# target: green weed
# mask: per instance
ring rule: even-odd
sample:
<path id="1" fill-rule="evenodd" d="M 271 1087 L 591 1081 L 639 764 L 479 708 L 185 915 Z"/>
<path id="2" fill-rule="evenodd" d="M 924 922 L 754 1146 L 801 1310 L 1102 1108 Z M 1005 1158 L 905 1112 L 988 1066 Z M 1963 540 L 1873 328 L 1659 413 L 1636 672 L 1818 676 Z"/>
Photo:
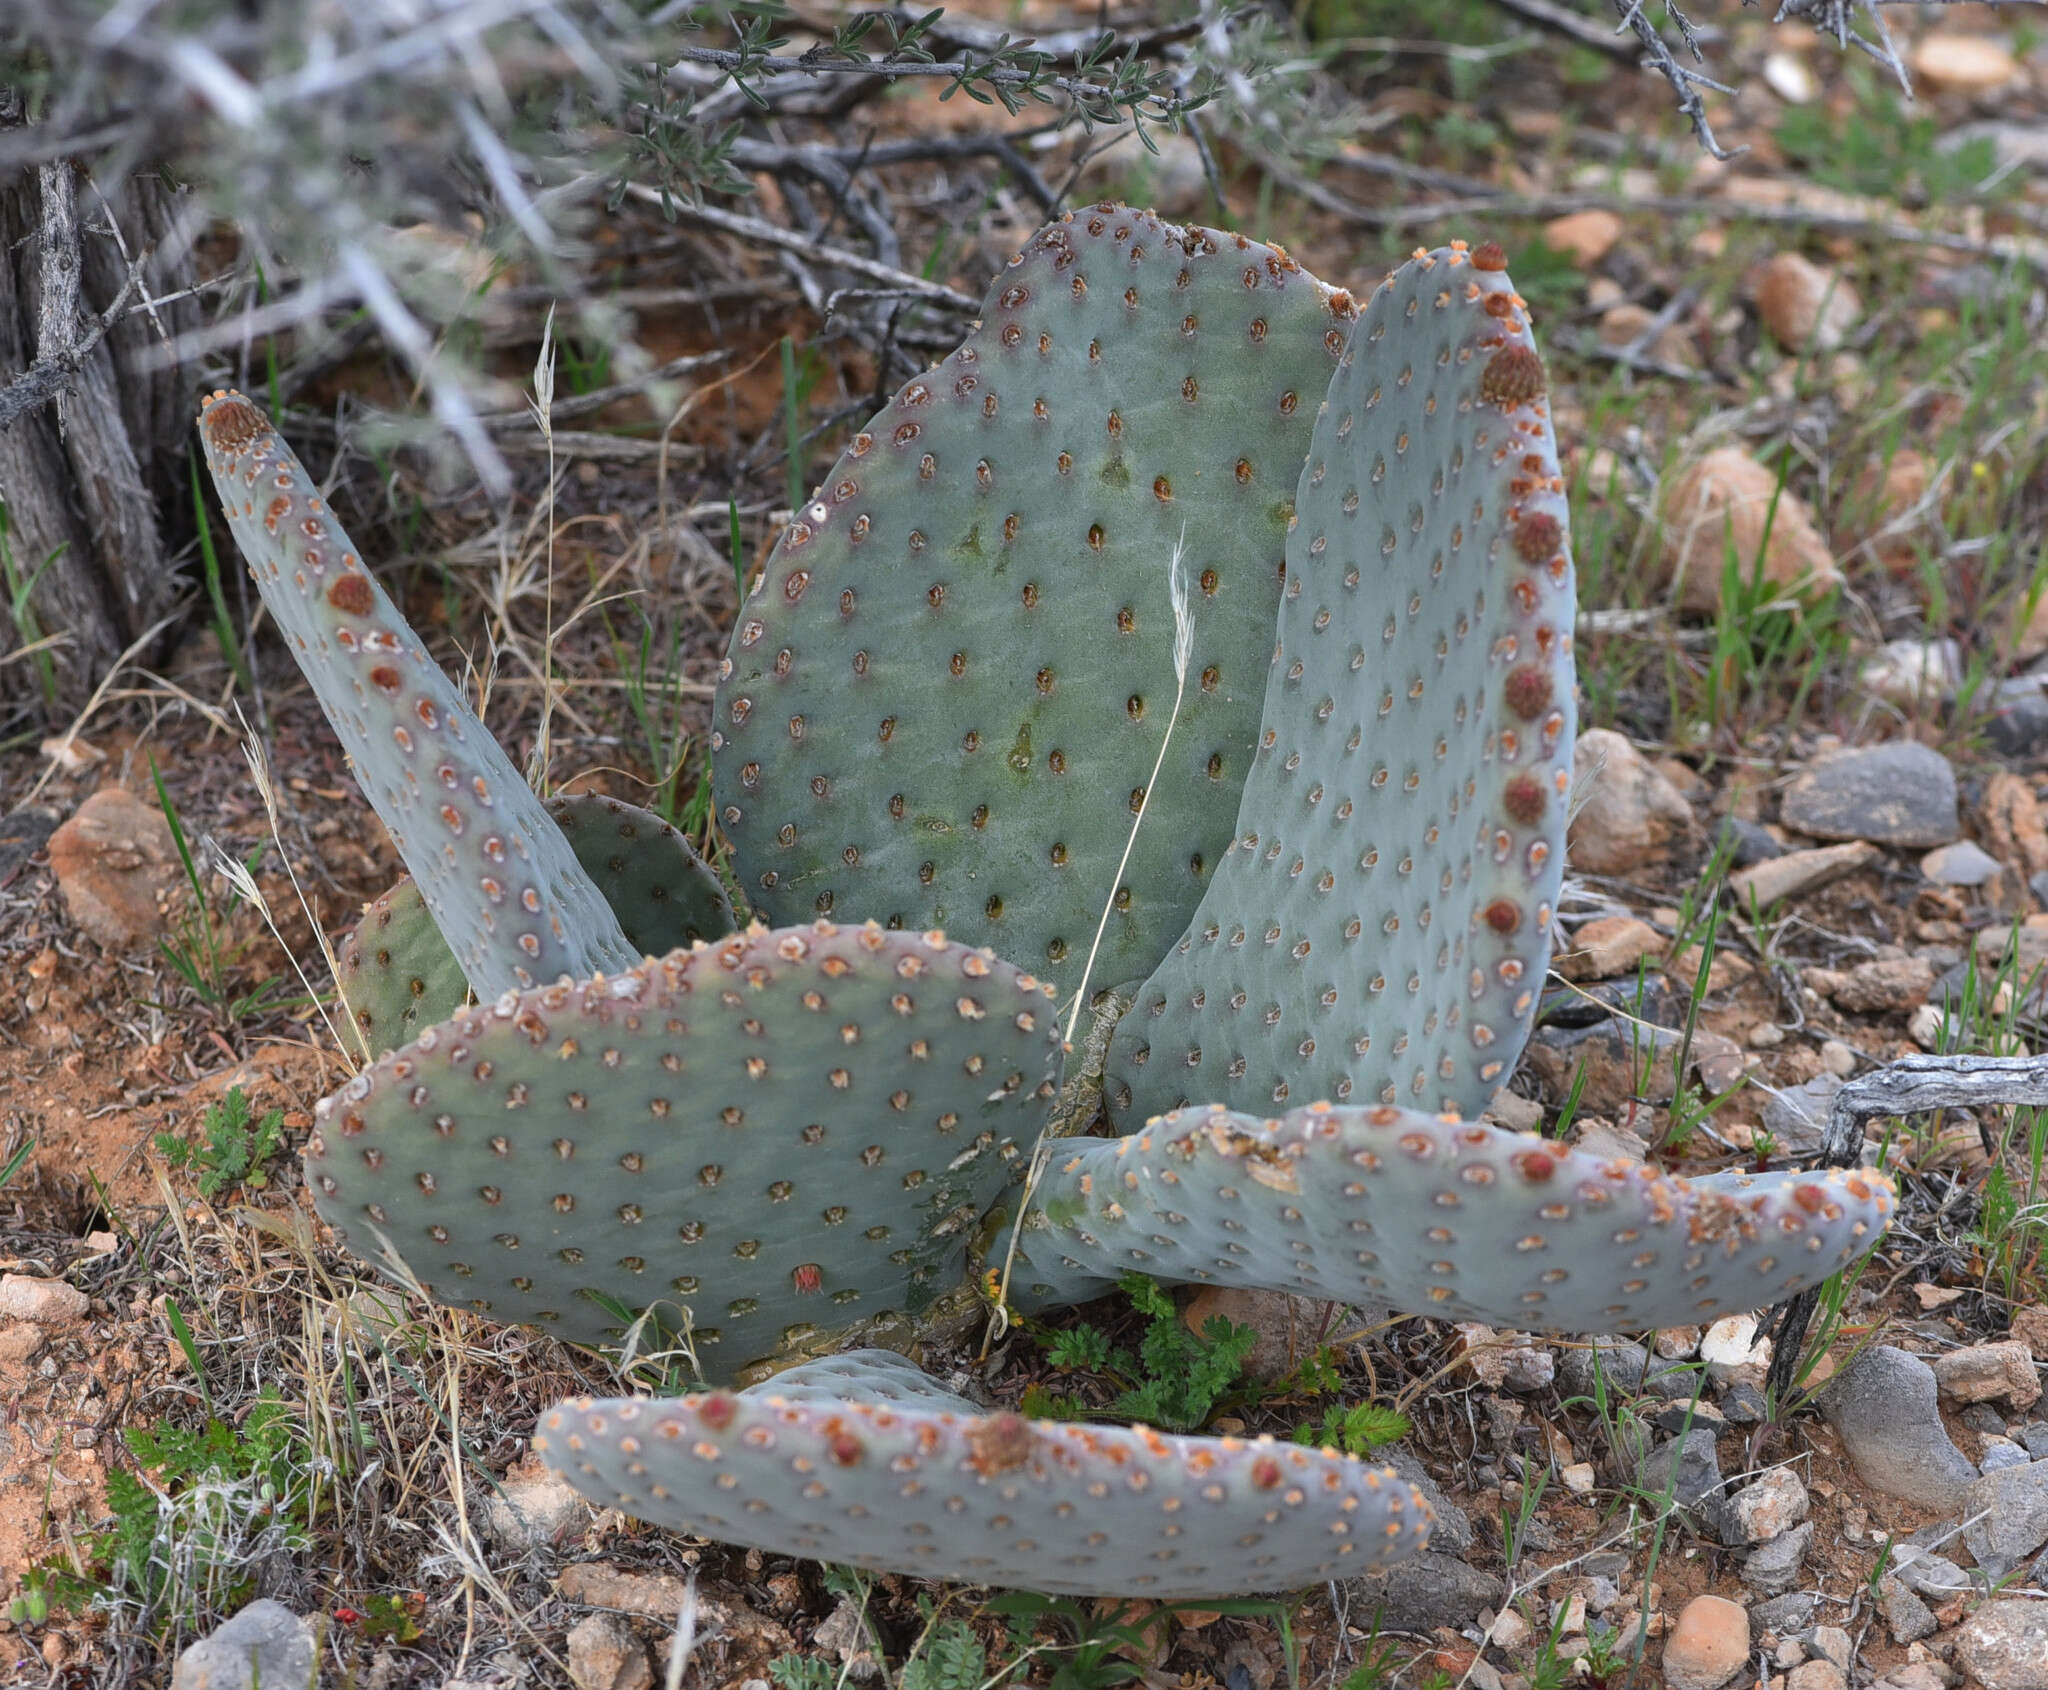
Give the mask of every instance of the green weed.
<path id="1" fill-rule="evenodd" d="M 1049 1358 L 1060 1370 L 1103 1374 L 1121 1388 L 1107 1412 L 1172 1432 L 1194 1431 L 1204 1425 L 1239 1379 L 1243 1364 L 1258 1340 L 1254 1330 L 1219 1317 L 1209 1320 L 1200 1334 L 1187 1330 L 1169 1293 L 1143 1274 L 1129 1273 L 1118 1284 L 1148 1323 L 1135 1351 L 1115 1345 L 1106 1331 L 1085 1323 L 1047 1336 Z M 1040 1391 L 1026 1395 L 1024 1412 L 1071 1419 L 1087 1411 L 1075 1400 Z"/>
<path id="2" fill-rule="evenodd" d="M 203 1138 L 197 1145 L 171 1133 L 156 1133 L 153 1146 L 172 1168 L 193 1171 L 201 1195 L 210 1201 L 236 1183 L 258 1191 L 269 1183 L 264 1165 L 283 1149 L 283 1110 L 274 1108 L 256 1120 L 244 1090 L 235 1086 L 220 1100 L 207 1108 L 202 1119 Z"/>
<path id="3" fill-rule="evenodd" d="M 1326 1408 L 1320 1421 L 1302 1424 L 1291 1434 L 1295 1443 L 1337 1449 L 1355 1457 L 1364 1457 L 1408 1435 L 1412 1425 L 1405 1414 L 1372 1402 L 1349 1406 L 1333 1405 Z"/>
<path id="4" fill-rule="evenodd" d="M 237 990 L 233 979 L 249 942 L 231 938 L 209 892 L 208 878 L 200 871 L 181 819 L 152 755 L 149 765 L 157 799 L 170 831 L 189 895 L 172 936 L 158 941 L 160 952 L 198 1000 L 231 1022 L 285 1007 L 291 1002 L 280 977 L 270 976 L 245 993 Z M 239 865 L 250 880 L 267 847 L 259 843 Z"/>
<path id="5" fill-rule="evenodd" d="M 4 499 L 0 499 L 0 584 L 6 591 L 8 613 L 19 635 L 22 649 L 31 655 L 47 708 L 56 709 L 59 693 L 56 665 L 31 600 L 44 572 L 55 562 L 62 548 L 55 549 L 26 578 L 20 573 L 10 541 L 10 515 Z"/>

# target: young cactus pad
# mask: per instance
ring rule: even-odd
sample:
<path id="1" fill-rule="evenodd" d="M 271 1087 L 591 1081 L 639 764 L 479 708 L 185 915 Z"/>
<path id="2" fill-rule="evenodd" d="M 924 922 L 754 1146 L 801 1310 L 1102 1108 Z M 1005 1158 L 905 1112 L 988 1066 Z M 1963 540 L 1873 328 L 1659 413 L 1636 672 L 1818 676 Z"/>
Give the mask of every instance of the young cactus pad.
<path id="1" fill-rule="evenodd" d="M 1143 986 L 1111 1045 L 1106 1092 L 1114 1113 L 1135 1122 L 1192 1099 L 1264 1113 L 1291 1101 L 1394 1102 L 1476 1115 L 1513 1068 L 1531 1020 L 1561 876 L 1573 731 L 1573 583 L 1564 498 L 1539 357 L 1497 247 L 1454 245 L 1407 262 L 1370 297 L 1332 385 L 1302 474 L 1257 759 L 1244 788 L 1234 837 L 1179 945 Z"/>
<path id="2" fill-rule="evenodd" d="M 207 461 L 229 523 L 263 598 L 349 755 L 353 769 L 480 999 L 508 990 L 629 967 L 639 956 L 536 797 L 363 565 L 304 468 L 261 411 L 239 393 L 215 392 L 201 408 L 200 427 Z"/>
<path id="3" fill-rule="evenodd" d="M 1046 227 L 991 285 L 981 326 L 937 368 L 911 381 L 857 436 L 782 538 L 739 616 L 721 675 L 712 740 L 718 801 L 745 894 L 765 919 L 869 918 L 985 944 L 1071 991 L 1106 903 L 1113 911 L 1092 978 L 1103 985 L 1144 977 L 1184 927 L 1225 844 L 1250 759 L 1272 651 L 1286 525 L 1316 409 L 1343 347 L 1353 307 L 1277 250 L 1225 233 L 1167 226 L 1145 212 L 1099 206 Z M 1170 561 L 1180 547 L 1193 633 L 1183 699 L 1165 765 L 1150 780 L 1177 693 Z M 1146 822 L 1121 882 L 1111 883 L 1149 781 Z"/>
<path id="4" fill-rule="evenodd" d="M 320 1106 L 304 1162 L 318 1210 L 359 1256 L 402 1261 L 428 1295 L 512 1322 L 542 1322 L 567 1340 L 602 1342 L 643 1310 L 691 1344 L 706 1379 L 730 1378 L 751 1362 L 860 1321 L 919 1308 L 962 1281 L 967 1240 L 1049 1112 L 1061 1056 L 1047 989 L 1005 963 L 941 937 L 819 925 L 773 932 L 757 929 L 592 981 L 512 995 L 465 1013 L 370 1067 Z"/>
<path id="5" fill-rule="evenodd" d="M 1606 1160 L 1535 1137 L 1388 1106 L 1341 1107 L 1317 1103 L 1266 1121 L 1216 1108 L 1170 1113 L 1131 1137 L 1063 1145 L 1041 1186 L 1012 1277 L 1013 1298 L 1027 1307 L 1091 1298 L 1134 1269 L 1164 1280 L 1275 1290 L 1543 1332 L 1632 1331 L 1695 1323 L 1761 1307 L 1818 1284 L 1868 1251 L 1887 1222 L 1895 1196 L 1886 1177 L 1866 1171 L 1715 1176 L 1689 1181 L 1628 1160 Z"/>
<path id="6" fill-rule="evenodd" d="M 566 795 L 547 800 L 546 810 L 618 919 L 629 944 L 642 956 L 657 956 L 732 932 L 736 922 L 725 889 L 683 834 L 654 813 L 598 795 Z M 413 881 L 407 878 L 376 899 L 344 942 L 336 959 L 350 1020 L 367 1056 L 373 1057 L 415 1038 L 424 1028 L 454 1015 L 467 1000 L 467 981 Z"/>
<path id="7" fill-rule="evenodd" d="M 906 1390 L 898 1358 L 863 1351 L 833 1359 L 829 1375 L 813 1385 L 799 1366 L 738 1394 L 563 1403 L 544 1415 L 533 1445 L 588 1500 L 684 1533 L 865 1568 L 1079 1595 L 1137 1595 L 1164 1600 L 1291 1590 L 1369 1571 L 1420 1550 L 1433 1522 L 1428 1502 L 1394 1472 L 1330 1451 L 1260 1440 L 1165 1436 L 1146 1429 L 1081 1426 L 986 1412 L 934 1388 Z M 841 1388 L 884 1400 L 836 1400 Z"/>

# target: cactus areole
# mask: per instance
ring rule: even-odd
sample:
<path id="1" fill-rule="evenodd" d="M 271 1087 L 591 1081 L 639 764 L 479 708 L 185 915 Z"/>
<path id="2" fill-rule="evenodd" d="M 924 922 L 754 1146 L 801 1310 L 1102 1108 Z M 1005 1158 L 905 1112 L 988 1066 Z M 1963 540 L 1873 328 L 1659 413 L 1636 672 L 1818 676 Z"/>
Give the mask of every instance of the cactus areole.
<path id="1" fill-rule="evenodd" d="M 1091 1298 L 1128 1271 L 1561 1331 L 1631 1329 L 1753 1309 L 1820 1282 L 1870 1247 L 1893 1205 L 1879 1174 L 1672 1177 L 1474 1123 L 1526 1040 L 1560 884 L 1574 723 L 1572 562 L 1543 362 L 1497 246 L 1419 252 L 1358 304 L 1274 248 L 1106 204 L 1049 225 L 992 285 L 976 332 L 863 427 L 772 552 L 720 665 L 713 731 L 716 812 L 754 922 L 736 933 L 720 880 L 673 829 L 612 801 L 540 802 L 375 584 L 297 460 L 246 397 L 216 393 L 201 413 L 207 460 L 253 577 L 411 870 L 345 946 L 342 984 L 371 1065 L 320 1106 L 303 1161 L 316 1208 L 348 1247 L 438 1300 L 599 1345 L 647 1323 L 691 1357 L 707 1390 L 683 1398 L 564 1403 L 545 1415 L 535 1446 L 584 1495 L 663 1525 L 772 1551 L 1058 1592 L 1197 1597 L 1286 1589 L 1383 1565 L 1427 1541 L 1428 1505 L 1389 1470 L 1293 1445 L 1035 1422 L 943 1391 L 894 1350 L 995 1280 L 1025 1309 Z M 1089 1067 L 1060 1038 L 1086 991 L 1102 1020 Z M 1064 1076 L 1109 1118 L 1056 1120 Z M 1053 1127 L 1113 1135 L 1046 1146 Z"/>

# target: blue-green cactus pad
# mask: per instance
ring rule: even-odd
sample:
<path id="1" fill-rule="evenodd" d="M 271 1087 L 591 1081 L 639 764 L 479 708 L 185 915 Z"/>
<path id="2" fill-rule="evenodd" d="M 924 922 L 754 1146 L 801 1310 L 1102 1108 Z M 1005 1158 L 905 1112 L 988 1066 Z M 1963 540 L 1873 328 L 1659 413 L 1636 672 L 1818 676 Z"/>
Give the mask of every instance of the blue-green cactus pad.
<path id="1" fill-rule="evenodd" d="M 1040 1183 L 1011 1282 L 1013 1299 L 1026 1307 L 1096 1296 L 1132 1269 L 1165 1280 L 1283 1291 L 1526 1330 L 1615 1332 L 1697 1323 L 1766 1306 L 1818 1284 L 1865 1253 L 1883 1230 L 1895 1201 L 1891 1182 L 1871 1171 L 1674 1177 L 1637 1162 L 1602 1159 L 1540 1138 L 1398 1108 L 1311 1105 L 1267 1121 L 1216 1108 L 1172 1113 L 1126 1139 L 1064 1142 Z"/>
<path id="2" fill-rule="evenodd" d="M 631 965 L 638 955 L 535 795 L 362 563 L 305 469 L 259 409 L 239 393 L 215 392 L 202 407 L 199 430 L 224 513 L 263 598 L 348 754 L 352 768 L 478 997 Z"/>
<path id="3" fill-rule="evenodd" d="M 1250 759 L 1272 651 L 1285 533 L 1317 403 L 1328 385 L 1354 308 L 1275 248 L 1105 205 L 1045 228 L 991 285 L 981 326 L 941 365 L 908 383 L 856 437 L 777 545 L 738 619 L 719 682 L 713 738 L 717 800 L 746 897 L 767 919 L 868 918 L 906 929 L 939 926 L 1073 989 L 1105 905 L 1113 909 L 1092 979 L 1103 985 L 1143 977 L 1185 925 L 1225 844 Z M 1150 778 L 1177 692 L 1169 562 L 1182 543 L 1193 636 L 1178 724 L 1157 781 Z M 1121 881 L 1115 870 L 1149 781 L 1146 823 Z"/>
<path id="4" fill-rule="evenodd" d="M 1162 1435 L 1147 1429 L 1081 1426 L 986 1412 L 936 1389 L 906 1389 L 902 1362 L 858 1355 L 835 1359 L 832 1374 L 813 1384 L 799 1367 L 738 1394 L 562 1403 L 543 1416 L 533 1447 L 587 1499 L 670 1529 L 785 1554 L 891 1572 L 1079 1595 L 1135 1595 L 1164 1600 L 1292 1590 L 1376 1569 L 1420 1550 L 1432 1524 L 1430 1504 L 1392 1469 L 1289 1443 Z M 841 1400 L 832 1392 L 849 1381 L 865 1400 Z M 872 1359 L 878 1390 L 858 1377 Z"/>
<path id="5" fill-rule="evenodd" d="M 1300 488 L 1257 759 L 1244 789 L 1233 839 L 1177 947 L 1142 987 L 1111 1048 L 1106 1092 L 1113 1114 L 1137 1121 L 1192 1100 L 1263 1113 L 1293 1101 L 1387 1101 L 1477 1115 L 1516 1062 L 1545 972 L 1561 872 L 1573 735 L 1573 585 L 1564 494 L 1538 356 L 1497 247 L 1468 252 L 1460 242 L 1402 265 L 1366 303 L 1318 421 Z"/>
<path id="6" fill-rule="evenodd" d="M 1051 1109 L 1061 1057 L 1046 988 L 1000 961 L 942 938 L 822 924 L 773 932 L 758 928 L 606 978 L 507 996 L 424 1033 L 320 1103 L 304 1162 L 319 1213 L 360 1257 L 399 1260 L 430 1296 L 511 1322 L 541 1322 L 572 1341 L 606 1342 L 642 1309 L 694 1350 L 706 1378 L 727 1378 L 782 1349 L 873 1317 L 916 1310 L 961 1282 L 967 1239 Z"/>

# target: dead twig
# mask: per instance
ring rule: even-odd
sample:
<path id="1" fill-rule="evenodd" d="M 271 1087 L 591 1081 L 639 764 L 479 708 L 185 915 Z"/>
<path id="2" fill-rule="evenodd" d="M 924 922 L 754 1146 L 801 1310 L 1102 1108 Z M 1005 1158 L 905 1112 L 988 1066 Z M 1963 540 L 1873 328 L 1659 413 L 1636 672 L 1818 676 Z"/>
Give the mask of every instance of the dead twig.
<path id="1" fill-rule="evenodd" d="M 1855 1166 L 1866 1120 L 1932 1113 L 1947 1108 L 2048 1107 L 2048 1057 L 1923 1056 L 1908 1057 L 1845 1084 L 1834 1100 L 1818 1161 L 1820 1167 Z M 1816 1288 L 1777 1305 L 1768 1328 L 1775 1347 L 1767 1384 L 1781 1399 L 1793 1389 L 1805 1338 L 1820 1293 Z"/>

